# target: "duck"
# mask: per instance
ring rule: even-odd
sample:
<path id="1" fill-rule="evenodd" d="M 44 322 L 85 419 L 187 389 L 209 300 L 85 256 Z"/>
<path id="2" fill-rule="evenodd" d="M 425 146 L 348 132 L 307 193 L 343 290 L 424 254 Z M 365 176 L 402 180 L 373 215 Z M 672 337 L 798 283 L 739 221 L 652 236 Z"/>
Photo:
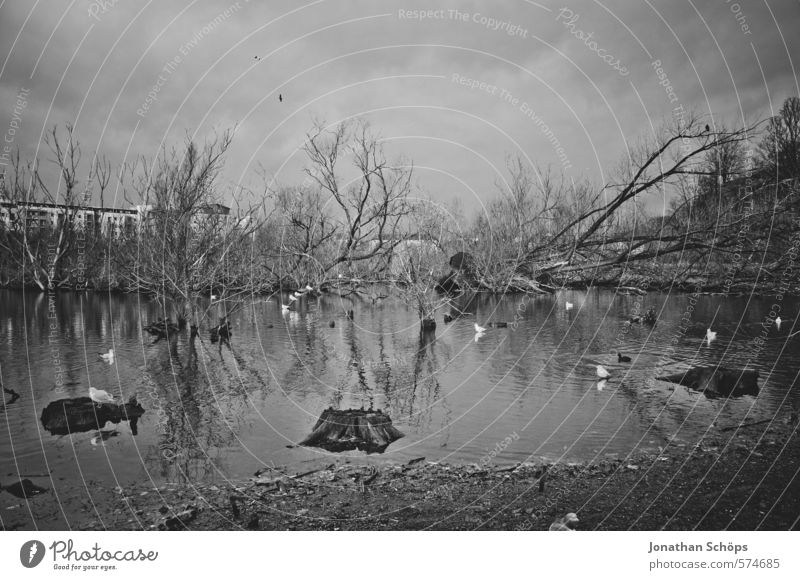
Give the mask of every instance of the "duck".
<path id="1" fill-rule="evenodd" d="M 777 330 L 780 330 L 780 328 L 782 321 L 780 317 L 781 316 L 779 316 L 775 318 L 775 323 Z"/>
<path id="2" fill-rule="evenodd" d="M 706 338 L 709 345 L 712 341 L 716 339 L 717 335 L 717 331 L 713 331 L 709 328 L 708 327 L 706 334 Z"/>
<path id="3" fill-rule="evenodd" d="M 618 353 L 618 362 L 622 363 L 623 362 L 629 363 L 633 361 L 632 360 L 631 357 L 623 355 L 619 352 Z"/>
<path id="4" fill-rule="evenodd" d="M 548 531 L 575 531 L 575 527 L 579 520 L 575 513 L 569 513 L 551 524 Z"/>
<path id="5" fill-rule="evenodd" d="M 606 369 L 601 365 L 597 365 L 596 369 L 596 373 L 598 377 L 602 379 L 606 379 L 610 377 L 611 376 L 608 370 Z"/>
<path id="6" fill-rule="evenodd" d="M 110 364 L 114 364 L 114 357 L 115 359 L 114 350 L 112 349 L 108 349 L 110 350 L 106 353 L 99 353 L 101 359 Z"/>
<path id="7" fill-rule="evenodd" d="M 570 310 L 573 309 L 574 305 L 574 304 L 570 302 L 566 302 L 566 310 Z"/>
<path id="8" fill-rule="evenodd" d="M 103 390 L 95 389 L 94 387 L 90 387 L 89 392 L 90 399 L 96 403 L 101 404 L 114 404 L 115 402 L 113 397 L 107 391 Z"/>
<path id="9" fill-rule="evenodd" d="M 481 334 L 486 332 L 486 328 L 481 326 L 476 323 L 474 323 L 474 327 L 475 331 L 477 334 Z"/>

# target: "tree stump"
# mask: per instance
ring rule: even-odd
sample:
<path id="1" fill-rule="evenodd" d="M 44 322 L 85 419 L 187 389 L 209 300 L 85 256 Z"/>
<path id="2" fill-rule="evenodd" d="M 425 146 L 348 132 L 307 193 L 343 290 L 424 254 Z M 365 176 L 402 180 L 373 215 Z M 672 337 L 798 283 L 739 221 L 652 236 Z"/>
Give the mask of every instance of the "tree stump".
<path id="1" fill-rule="evenodd" d="M 322 414 L 311 432 L 299 445 L 310 447 L 317 447 L 333 452 L 360 450 L 369 453 L 382 453 L 392 443 L 405 435 L 393 426 L 390 417 L 381 411 L 358 409 L 336 410 L 328 407 Z"/>

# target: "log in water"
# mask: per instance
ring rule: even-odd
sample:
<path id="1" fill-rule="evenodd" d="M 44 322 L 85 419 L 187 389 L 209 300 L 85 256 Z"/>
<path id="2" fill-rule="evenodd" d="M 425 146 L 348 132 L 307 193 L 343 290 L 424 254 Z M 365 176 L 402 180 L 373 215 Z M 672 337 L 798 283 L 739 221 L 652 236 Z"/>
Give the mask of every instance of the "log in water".
<path id="1" fill-rule="evenodd" d="M 54 435 L 65 435 L 76 432 L 84 432 L 101 429 L 108 421 L 117 424 L 124 420 L 130 420 L 132 432 L 136 435 L 136 423 L 145 411 L 135 400 L 120 405 L 114 404 L 97 404 L 88 397 L 61 399 L 50 403 L 42 412 L 41 421 L 44 428 Z"/>
<path id="2" fill-rule="evenodd" d="M 729 397 L 735 397 L 745 395 L 757 395 L 759 391 L 757 380 L 758 372 L 754 370 L 740 369 L 729 369 L 722 367 L 705 366 L 693 368 L 683 372 L 656 378 L 659 380 L 677 383 L 703 393 L 708 398 L 714 398 L 722 396 Z"/>

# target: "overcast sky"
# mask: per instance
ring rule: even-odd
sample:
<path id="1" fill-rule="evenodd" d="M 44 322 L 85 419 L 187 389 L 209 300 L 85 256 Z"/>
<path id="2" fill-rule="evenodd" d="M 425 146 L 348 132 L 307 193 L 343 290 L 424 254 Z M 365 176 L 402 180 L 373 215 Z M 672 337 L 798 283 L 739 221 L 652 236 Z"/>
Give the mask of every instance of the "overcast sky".
<path id="1" fill-rule="evenodd" d="M 418 187 L 438 201 L 460 198 L 469 211 L 496 196 L 495 184 L 505 176 L 504 157 L 518 154 L 536 164 L 564 171 L 568 177 L 606 181 L 610 169 L 625 155 L 626 144 L 644 135 L 681 105 L 729 126 L 770 116 L 788 96 L 800 94 L 793 57 L 800 57 L 800 3 L 796 1 L 743 2 L 674 0 L 534 2 L 526 0 L 451 2 L 317 0 L 306 4 L 286 0 L 269 2 L 88 0 L 58 1 L 7 0 L 0 2 L 0 133 L 26 156 L 49 157 L 41 138 L 55 124 L 73 123 L 87 160 L 99 147 L 116 165 L 137 155 L 154 156 L 161 147 L 177 145 L 188 135 L 202 140 L 217 130 L 237 127 L 224 174 L 225 184 L 257 186 L 259 164 L 284 184 L 300 184 L 304 159 L 299 149 L 315 118 L 332 124 L 351 117 L 365 118 L 383 136 L 388 154 L 414 161 Z M 647 206 L 657 212 L 664 200 L 650 199 Z M 105 205 L 126 205 L 111 193 Z M 653 62 L 661 61 L 662 79 Z M 157 100 L 147 98 L 158 87 Z"/>

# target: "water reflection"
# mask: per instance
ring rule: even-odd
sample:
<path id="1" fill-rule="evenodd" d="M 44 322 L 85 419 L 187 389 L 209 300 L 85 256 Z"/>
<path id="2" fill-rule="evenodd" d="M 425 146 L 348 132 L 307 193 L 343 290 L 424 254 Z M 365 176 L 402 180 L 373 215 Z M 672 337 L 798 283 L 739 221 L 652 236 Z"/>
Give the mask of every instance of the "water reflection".
<path id="1" fill-rule="evenodd" d="M 196 333 L 159 318 L 158 306 L 140 297 L 86 293 L 57 294 L 52 304 L 42 293 L 0 292 L 0 376 L 6 395 L 0 418 L 8 437 L 0 443 L 0 461 L 18 464 L 20 473 L 53 471 L 66 481 L 214 481 L 251 475 L 260 465 L 299 462 L 329 451 L 296 447 L 313 429 L 326 409 L 382 411 L 405 436 L 389 444 L 384 455 L 404 459 L 421 456 L 444 461 L 481 461 L 499 441 L 517 437 L 491 460 L 502 465 L 539 458 L 581 459 L 660 446 L 667 439 L 695 440 L 715 422 L 730 424 L 798 413 L 800 397 L 793 387 L 800 368 L 800 339 L 795 316 L 783 316 L 782 327 L 764 325 L 772 300 L 705 296 L 690 304 L 687 295 L 622 296 L 594 290 L 565 292 L 553 296 L 463 297 L 438 313 L 436 332 L 420 333 L 417 317 L 398 300 L 302 296 L 293 311 L 282 312 L 288 297 L 256 298 L 244 309 L 230 314 L 222 303 L 208 304 L 208 322 Z M 136 397 L 144 413 L 81 412 L 90 387 L 108 390 L 118 401 Z M 758 372 L 757 389 L 740 389 L 730 398 L 721 368 Z M 692 369 L 716 369 L 695 381 L 701 389 L 678 386 Z M 655 326 L 630 322 L 653 308 L 659 321 Z M 114 348 L 115 364 L 107 365 L 96 354 Z M 596 365 L 609 369 L 610 379 L 597 381 Z M 488 328 L 478 342 L 474 342 L 476 321 Z M 798 301 L 783 301 L 783 314 L 798 309 Z M 719 334 L 709 345 L 705 337 L 709 327 Z M 688 326 L 680 322 L 693 305 Z M 711 381 L 717 393 L 705 388 Z"/>

